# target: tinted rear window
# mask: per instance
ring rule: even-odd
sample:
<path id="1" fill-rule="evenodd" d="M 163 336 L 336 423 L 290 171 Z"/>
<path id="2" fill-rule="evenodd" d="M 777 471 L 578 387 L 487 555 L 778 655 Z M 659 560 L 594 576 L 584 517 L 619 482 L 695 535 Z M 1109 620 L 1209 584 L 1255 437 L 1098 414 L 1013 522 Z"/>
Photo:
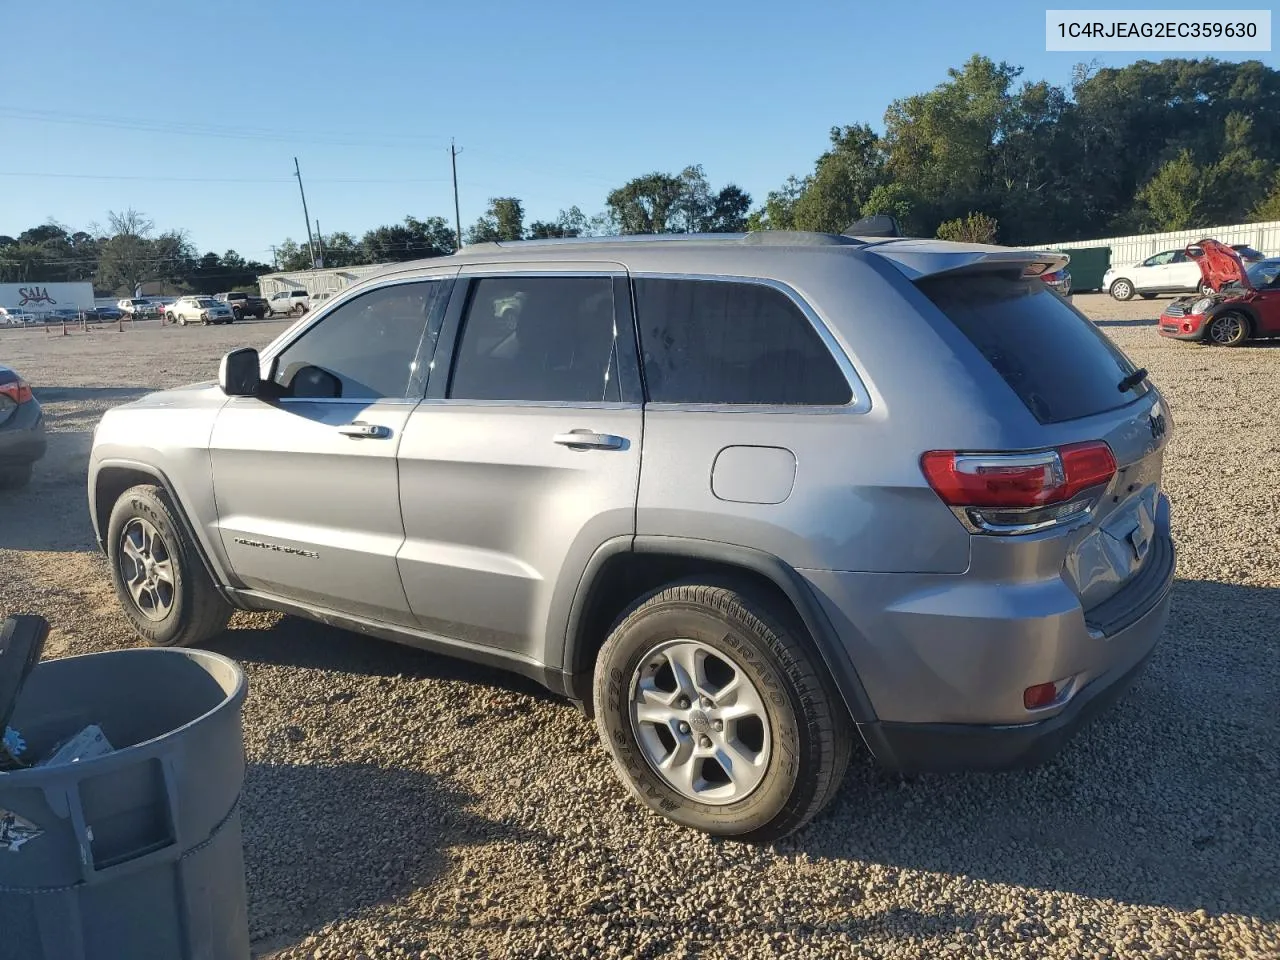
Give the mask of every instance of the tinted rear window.
<path id="1" fill-rule="evenodd" d="M 1089 320 L 1036 279 L 993 274 L 929 278 L 918 283 L 921 289 L 992 365 L 1041 423 L 1054 423 L 1095 415 L 1124 406 L 1149 390 L 1145 383 L 1122 393 L 1117 384 L 1137 368 Z"/>
<path id="2" fill-rule="evenodd" d="M 851 401 L 851 387 L 812 324 L 795 303 L 780 290 L 758 283 L 672 279 L 637 278 L 634 285 L 644 369 L 649 399 L 656 402 L 785 405 L 844 405 Z"/>

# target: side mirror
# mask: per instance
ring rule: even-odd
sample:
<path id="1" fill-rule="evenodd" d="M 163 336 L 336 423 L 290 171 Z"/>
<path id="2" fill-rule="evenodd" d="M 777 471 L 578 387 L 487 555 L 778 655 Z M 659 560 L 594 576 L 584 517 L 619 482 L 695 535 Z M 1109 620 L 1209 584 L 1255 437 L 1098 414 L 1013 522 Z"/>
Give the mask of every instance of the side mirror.
<path id="1" fill-rule="evenodd" d="M 255 348 L 241 348 L 227 353 L 221 360 L 219 372 L 219 384 L 223 392 L 229 396 L 255 396 L 259 391 L 261 381 L 259 355 Z"/>

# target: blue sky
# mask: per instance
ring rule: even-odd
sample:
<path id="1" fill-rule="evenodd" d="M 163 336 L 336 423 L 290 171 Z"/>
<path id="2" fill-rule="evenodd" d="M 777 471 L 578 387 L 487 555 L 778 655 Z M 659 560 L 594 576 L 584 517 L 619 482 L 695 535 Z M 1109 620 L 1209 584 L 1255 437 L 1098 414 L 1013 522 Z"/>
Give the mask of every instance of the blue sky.
<path id="1" fill-rule="evenodd" d="M 305 234 L 292 161 L 300 158 L 312 218 L 325 230 L 355 233 L 408 215 L 453 217 L 447 144 L 457 138 L 463 228 L 481 214 L 490 195 L 519 195 L 531 221 L 576 203 L 588 216 L 603 208 L 606 191 L 635 175 L 701 162 L 714 187 L 735 181 L 759 202 L 788 175 L 808 172 L 833 125 L 867 121 L 878 128 L 891 100 L 930 88 L 975 52 L 1026 67 L 1025 77 L 1067 83 L 1073 63 L 1095 57 L 1108 66 L 1134 62 L 1140 55 L 1045 53 L 1043 4 L 1009 0 L 892 3 L 864 0 L 799 3 L 650 0 L 641 4 L 589 2 L 411 2 L 407 0 L 219 0 L 210 3 L 78 0 L 39 5 L 8 0 L 2 13 L 7 50 L 0 102 L 0 233 L 13 233 L 52 218 L 76 228 L 106 220 L 107 211 L 132 207 L 149 215 L 160 229 L 185 228 L 198 247 L 270 261 L 270 244 Z M 1167 1 L 1112 6 L 1170 9 L 1209 6 Z M 1278 62 L 1274 52 L 1223 57 Z"/>

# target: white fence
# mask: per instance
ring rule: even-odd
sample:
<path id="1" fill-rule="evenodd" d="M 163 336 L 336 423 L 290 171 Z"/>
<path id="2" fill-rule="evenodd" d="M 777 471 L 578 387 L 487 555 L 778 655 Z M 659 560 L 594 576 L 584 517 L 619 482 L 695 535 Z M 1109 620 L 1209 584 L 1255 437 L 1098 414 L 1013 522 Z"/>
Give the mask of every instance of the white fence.
<path id="1" fill-rule="evenodd" d="M 268 298 L 274 293 L 295 289 L 302 289 L 312 296 L 323 293 L 334 294 L 386 266 L 384 264 L 345 267 L 275 273 L 259 276 L 258 281 L 261 295 Z"/>
<path id="2" fill-rule="evenodd" d="M 1173 249 L 1181 249 L 1201 239 L 1212 238 L 1227 244 L 1247 244 L 1269 256 L 1280 256 L 1280 220 L 1257 223 L 1207 227 L 1174 232 L 1067 242 L 1037 244 L 1022 249 L 1056 249 L 1067 250 L 1090 247 L 1111 247 L 1110 264 L 1117 266 L 1123 266 L 1139 262 L 1156 253 Z"/>

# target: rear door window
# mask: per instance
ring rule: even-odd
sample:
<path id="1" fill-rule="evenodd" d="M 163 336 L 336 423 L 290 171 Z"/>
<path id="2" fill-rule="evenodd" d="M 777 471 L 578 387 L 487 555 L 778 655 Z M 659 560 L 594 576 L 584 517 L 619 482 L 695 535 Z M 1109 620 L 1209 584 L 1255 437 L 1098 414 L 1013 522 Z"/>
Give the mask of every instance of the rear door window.
<path id="1" fill-rule="evenodd" d="M 729 281 L 637 277 L 634 286 L 648 399 L 654 402 L 753 405 L 845 405 L 853 398 L 849 383 L 810 320 L 784 292 L 765 284 Z"/>
<path id="2" fill-rule="evenodd" d="M 924 279 L 917 285 L 988 361 L 1041 423 L 1055 423 L 1096 415 L 1124 406 L 1150 390 L 1145 382 L 1121 393 L 1119 383 L 1137 367 L 1080 312 L 1050 291 L 1038 279 L 1015 277 L 1004 274 L 976 274 Z"/>

